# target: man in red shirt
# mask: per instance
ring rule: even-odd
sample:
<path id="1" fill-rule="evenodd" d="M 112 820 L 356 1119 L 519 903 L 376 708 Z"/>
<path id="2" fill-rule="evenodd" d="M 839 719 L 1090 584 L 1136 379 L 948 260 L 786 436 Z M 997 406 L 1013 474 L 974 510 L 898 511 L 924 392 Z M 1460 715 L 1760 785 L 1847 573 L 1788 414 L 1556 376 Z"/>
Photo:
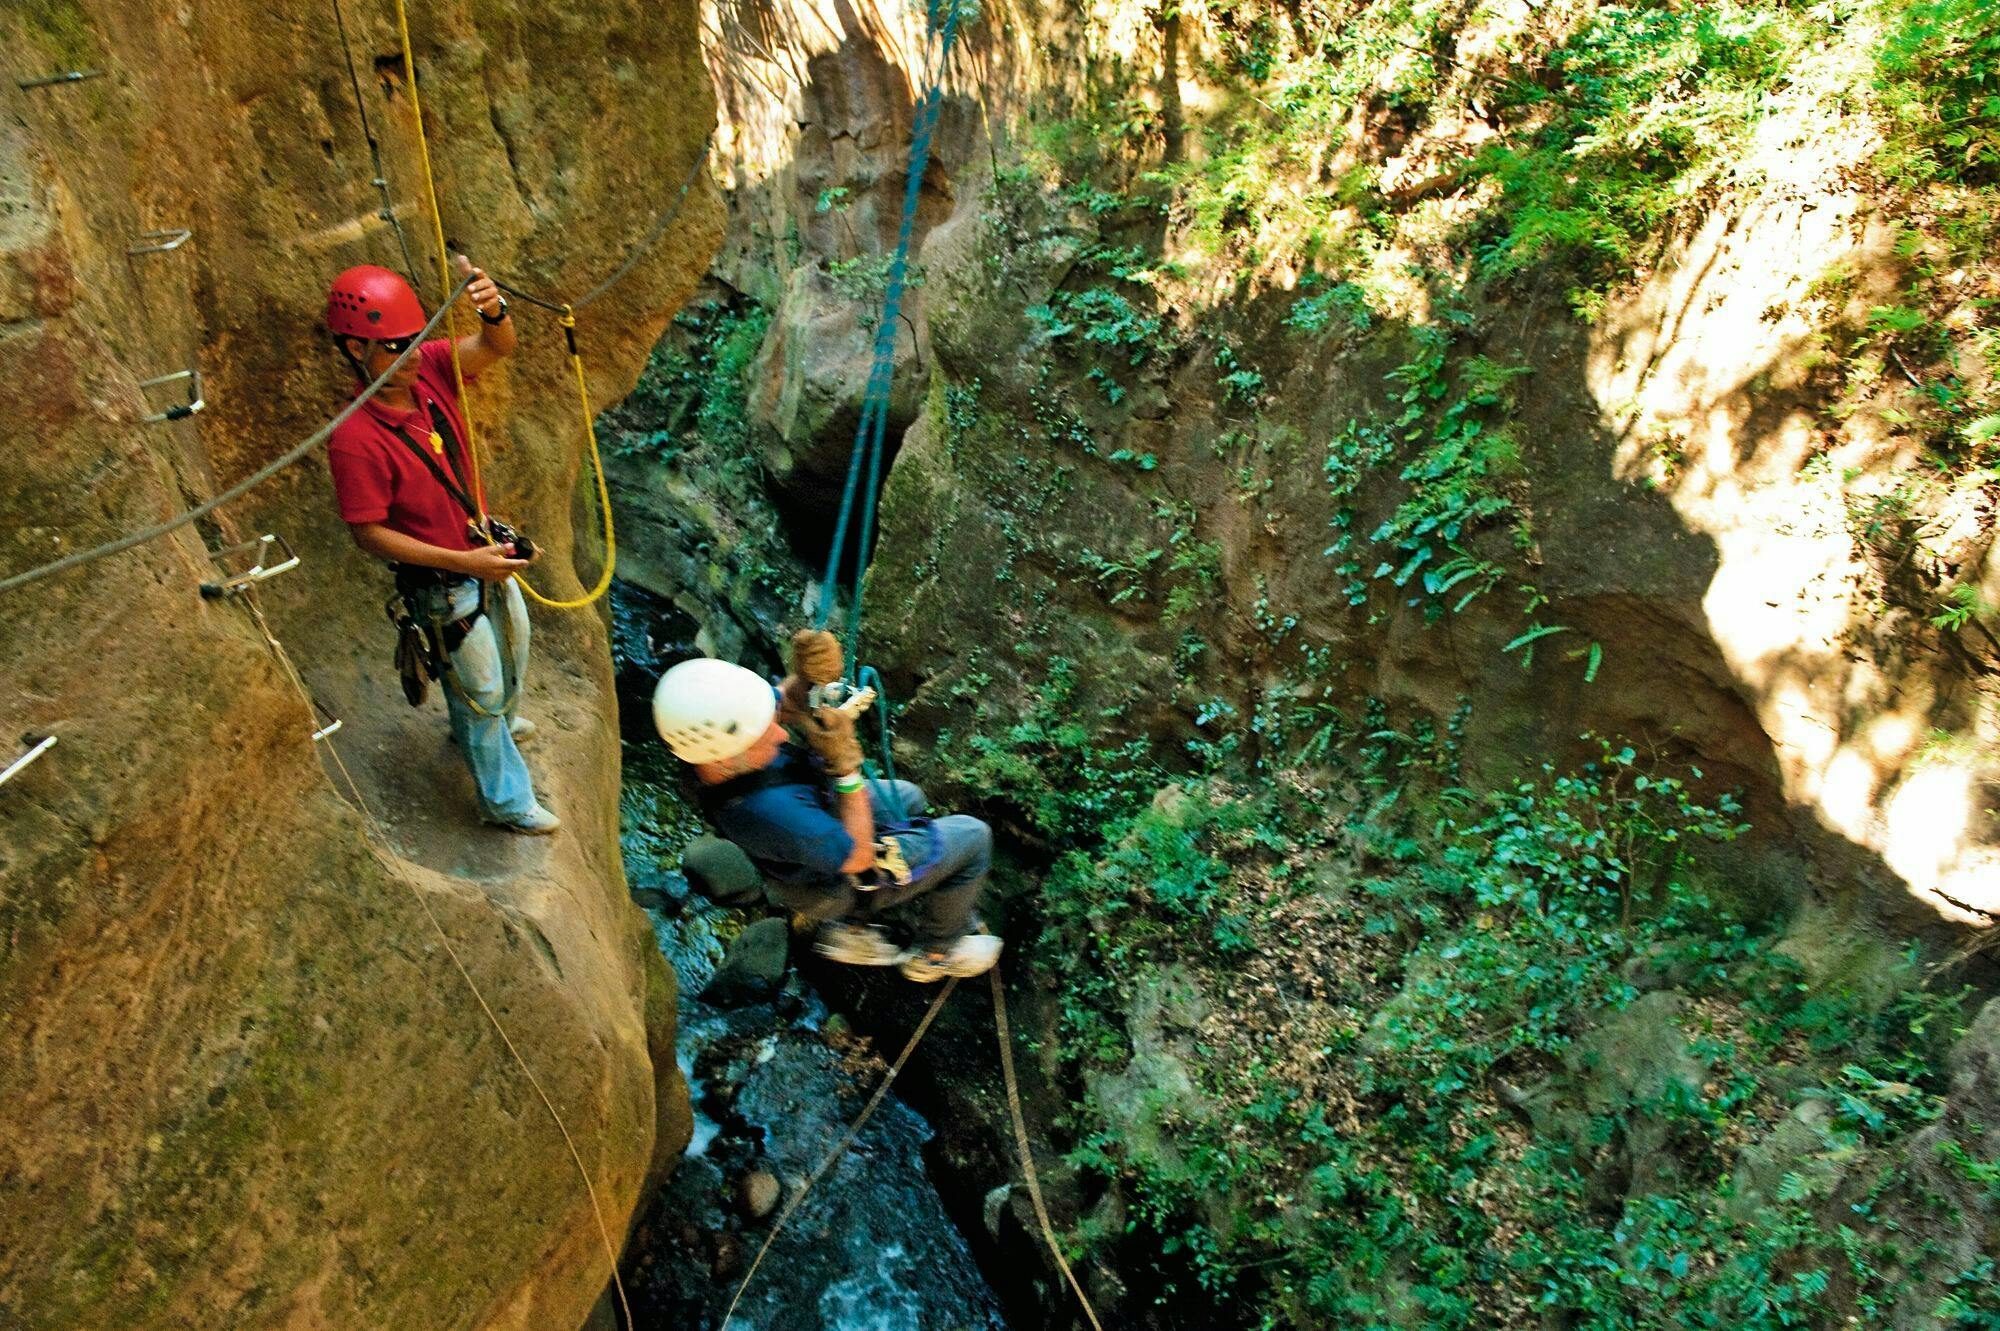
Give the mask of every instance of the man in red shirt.
<path id="1" fill-rule="evenodd" d="M 390 563 L 403 598 L 419 621 L 430 624 L 440 651 L 451 732 L 472 771 L 483 818 L 493 825 L 528 834 L 551 834 L 560 822 L 537 802 L 517 741 L 533 733 L 533 724 L 516 714 L 520 678 L 526 667 L 529 633 L 525 604 L 512 576 L 533 561 L 534 554 L 490 539 L 468 459 L 469 437 L 454 381 L 451 340 L 438 338 L 420 346 L 378 393 L 336 429 L 327 448 L 340 513 L 360 548 Z M 428 322 L 417 296 L 400 276 L 387 269 L 363 265 L 340 274 L 329 292 L 327 324 L 361 386 L 387 371 Z M 493 282 L 461 255 L 455 259 L 483 326 L 456 343 L 460 370 L 467 381 L 514 350 L 517 338 L 504 299 Z"/>

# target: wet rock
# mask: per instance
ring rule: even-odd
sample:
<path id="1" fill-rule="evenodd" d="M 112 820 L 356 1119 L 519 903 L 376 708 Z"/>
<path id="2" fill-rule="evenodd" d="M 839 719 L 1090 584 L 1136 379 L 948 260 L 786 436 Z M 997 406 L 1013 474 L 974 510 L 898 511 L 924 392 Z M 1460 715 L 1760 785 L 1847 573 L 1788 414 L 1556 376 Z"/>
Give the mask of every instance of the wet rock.
<path id="1" fill-rule="evenodd" d="M 749 906 L 762 901 L 764 893 L 762 876 L 741 848 L 721 838 L 706 836 L 691 841 L 683 854 L 683 869 L 691 889 L 717 904 L 734 908 Z"/>
<path id="2" fill-rule="evenodd" d="M 982 1218 L 984 1226 L 989 1236 L 997 1241 L 1000 1237 L 1004 1210 L 1013 1193 L 1013 1183 L 1002 1183 L 988 1191 L 983 1201 Z"/>
<path id="3" fill-rule="evenodd" d="M 730 946 L 721 965 L 699 996 L 703 1002 L 720 1007 L 740 1007 L 769 1000 L 776 992 L 783 976 L 789 949 L 789 930 L 783 920 L 766 919 L 749 926 Z"/>
<path id="4" fill-rule="evenodd" d="M 762 1219 L 774 1211 L 782 1197 L 782 1188 L 778 1180 L 768 1172 L 760 1170 L 748 1174 L 739 1179 L 736 1188 L 736 1199 L 739 1210 L 746 1216 L 753 1219 Z"/>
<path id="5" fill-rule="evenodd" d="M 628 878 L 632 897 L 641 907 L 669 917 L 677 917 L 684 908 L 691 891 L 687 878 L 682 874 L 656 868 L 648 872 L 629 874 Z"/>

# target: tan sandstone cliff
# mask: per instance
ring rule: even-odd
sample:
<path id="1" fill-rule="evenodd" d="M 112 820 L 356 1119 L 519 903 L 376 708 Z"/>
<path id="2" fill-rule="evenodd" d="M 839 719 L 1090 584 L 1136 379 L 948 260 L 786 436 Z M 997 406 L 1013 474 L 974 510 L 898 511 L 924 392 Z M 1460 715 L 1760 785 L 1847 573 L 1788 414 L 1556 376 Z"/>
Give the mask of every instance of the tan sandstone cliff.
<path id="1" fill-rule="evenodd" d="M 617 749 L 605 635 L 596 613 L 540 611 L 525 709 L 543 728 L 529 759 L 565 833 L 535 842 L 480 828 L 435 695 L 423 714 L 403 706 L 388 668 L 383 575 L 348 544 L 317 456 L 197 528 L 6 597 L 0 655 L 0 759 L 22 733 L 57 734 L 58 748 L 0 790 L 0 1322 L 11 1327 L 576 1327 L 603 1290 L 607 1264 L 580 1178 L 549 1116 L 446 956 L 418 904 L 425 899 L 574 1135 L 616 1241 L 650 1170 L 686 1140 L 686 1097 L 671 1059 L 672 979 L 623 891 L 615 833 Z M 331 413 L 347 383 L 316 327 L 326 278 L 352 262 L 396 262 L 327 5 L 33 0 L 0 11 L 9 85 L 0 138 L 0 569 L 10 573 L 164 517 L 264 463 Z M 563 8 L 447 0 L 414 14 L 416 49 L 449 233 L 483 262 L 543 291 L 577 294 L 610 273 L 674 198 L 714 114 L 689 7 L 608 0 Z M 578 478 L 580 425 L 556 326 L 524 310 L 521 354 L 474 390 L 493 502 L 548 545 L 537 585 L 567 595 L 598 568 L 588 535 L 595 518 Z M 664 238 L 581 323 L 598 406 L 628 391 L 658 330 L 693 285 L 720 235 L 713 189 L 701 178 Z M 305 559 L 258 598 L 316 697 L 346 724 L 335 738 L 393 844 L 375 849 L 307 738 L 316 724 L 239 603 L 201 601 L 206 545 L 281 531 Z M 426 296 L 436 295 L 406 81 L 388 4 L 350 3 L 344 18 Z M 141 379 L 192 365 L 201 367 L 209 406 L 190 422 L 141 425 Z M 170 253 L 127 257 L 136 232 L 183 226 L 195 237 Z M 73 69 L 106 71 L 87 81 L 17 92 L 12 82 Z"/>

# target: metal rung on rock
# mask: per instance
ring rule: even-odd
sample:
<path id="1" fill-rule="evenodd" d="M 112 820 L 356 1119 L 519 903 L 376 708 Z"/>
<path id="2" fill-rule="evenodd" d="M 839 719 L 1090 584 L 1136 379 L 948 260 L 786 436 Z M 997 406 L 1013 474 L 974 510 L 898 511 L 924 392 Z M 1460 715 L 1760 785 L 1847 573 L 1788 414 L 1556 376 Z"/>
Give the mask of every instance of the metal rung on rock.
<path id="1" fill-rule="evenodd" d="M 311 737 L 314 742 L 323 740 L 341 730 L 344 724 L 342 720 L 336 718 L 322 728 L 313 732 Z"/>
<path id="2" fill-rule="evenodd" d="M 104 76 L 105 71 L 101 69 L 65 71 L 54 75 L 18 82 L 17 86 L 24 91 L 59 85 L 73 84 Z"/>
<path id="3" fill-rule="evenodd" d="M 23 742 L 32 746 L 13 762 L 0 772 L 0 785 L 4 785 L 21 771 L 39 759 L 50 749 L 56 745 L 58 738 L 54 735 L 48 735 L 36 741 L 32 735 L 23 736 Z"/>
<path id="4" fill-rule="evenodd" d="M 251 567 L 227 575 L 222 581 L 201 583 L 199 592 L 204 599 L 217 600 L 232 595 L 296 568 L 301 561 L 281 535 L 273 533 L 264 535 L 254 540 L 210 552 L 211 559 L 221 566 L 225 561 L 255 551 Z M 275 563 L 268 562 L 274 545 L 281 558 Z"/>
<path id="5" fill-rule="evenodd" d="M 128 246 L 127 255 L 138 255 L 168 252 L 179 248 L 192 238 L 193 232 L 190 228 L 147 231 L 141 233 L 134 244 Z"/>
<path id="6" fill-rule="evenodd" d="M 141 421 L 148 423 L 184 420 L 205 409 L 200 371 L 194 368 L 140 381 L 139 386 L 142 390 L 182 380 L 190 380 L 189 399 L 186 404 L 178 404 L 163 411 L 142 414 Z"/>

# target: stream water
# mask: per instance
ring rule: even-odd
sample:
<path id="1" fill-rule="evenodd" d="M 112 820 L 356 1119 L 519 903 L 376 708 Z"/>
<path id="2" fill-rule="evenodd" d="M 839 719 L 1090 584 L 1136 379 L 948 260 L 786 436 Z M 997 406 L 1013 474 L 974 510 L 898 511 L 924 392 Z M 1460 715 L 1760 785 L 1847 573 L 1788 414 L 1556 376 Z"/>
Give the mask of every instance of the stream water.
<path id="1" fill-rule="evenodd" d="M 649 705 L 652 682 L 667 664 L 692 652 L 693 625 L 642 590 L 615 585 L 612 607 L 625 759 L 620 829 L 629 883 L 680 979 L 678 1056 L 694 1101 L 695 1134 L 682 1163 L 643 1219 L 628 1255 L 628 1286 L 640 1327 L 672 1331 L 708 1331 L 719 1326 L 732 1295 L 768 1234 L 776 1211 L 756 1219 L 741 1196 L 745 1180 L 760 1173 L 776 1178 L 786 1201 L 823 1160 L 879 1079 L 883 1064 L 791 969 L 772 1001 L 733 1008 L 711 1006 L 699 997 L 749 913 L 726 911 L 691 893 L 678 870 L 679 848 L 700 826 L 682 795 L 676 765 L 652 732 Z M 921 1116 L 893 1097 L 885 1102 L 840 1163 L 815 1185 L 773 1246 L 728 1325 L 736 1331 L 1007 1331 L 997 1302 L 926 1172 L 923 1150 L 933 1133 Z"/>

